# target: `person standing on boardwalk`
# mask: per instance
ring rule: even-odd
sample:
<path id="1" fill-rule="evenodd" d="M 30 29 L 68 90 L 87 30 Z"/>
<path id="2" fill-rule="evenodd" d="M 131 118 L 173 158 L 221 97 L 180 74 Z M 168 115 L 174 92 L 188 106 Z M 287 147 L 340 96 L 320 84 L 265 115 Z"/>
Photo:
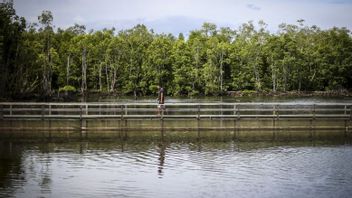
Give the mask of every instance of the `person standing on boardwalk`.
<path id="1" fill-rule="evenodd" d="M 158 90 L 158 100 L 157 98 L 158 104 L 158 115 L 162 114 L 160 113 L 165 109 L 164 102 L 165 98 L 164 94 L 164 90 L 161 86 L 157 86 Z"/>

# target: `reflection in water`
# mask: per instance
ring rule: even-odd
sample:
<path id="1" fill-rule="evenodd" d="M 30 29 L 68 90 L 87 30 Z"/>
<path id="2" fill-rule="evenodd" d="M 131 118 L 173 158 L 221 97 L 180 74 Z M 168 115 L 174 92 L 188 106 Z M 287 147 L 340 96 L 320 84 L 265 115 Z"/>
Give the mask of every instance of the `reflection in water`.
<path id="1" fill-rule="evenodd" d="M 40 169 L 40 174 L 39 172 L 40 178 L 39 182 L 38 180 L 39 185 L 41 188 L 41 193 L 44 194 L 50 194 L 51 190 L 51 163 L 50 154 L 48 153 L 42 156 L 42 158 L 43 162 L 41 167 L 39 167 Z M 35 166 L 37 162 L 34 161 L 33 164 L 34 162 L 33 166 Z"/>
<path id="2" fill-rule="evenodd" d="M 0 197 L 235 197 L 348 197 L 352 192 L 351 186 L 352 182 L 352 144 L 344 142 L 320 142 L 316 141 L 294 142 L 200 142 L 134 142 L 122 141 L 110 142 L 78 142 L 56 143 L 52 142 L 30 143 L 0 142 Z"/>
<path id="3" fill-rule="evenodd" d="M 23 181 L 22 157 L 22 155 L 17 155 L 18 153 L 22 153 L 22 148 L 12 144 L 11 142 L 9 142 L 4 143 L 0 143 L 0 193 L 2 189 L 7 189 L 7 192 L 3 194 L 5 196 L 1 196 L 2 194 L 1 192 L 0 196 L 3 197 L 7 197 L 7 195 L 15 194 L 14 193 L 15 189 L 16 191 L 16 186 L 14 186 L 14 180 L 18 183 L 22 183 Z"/>
<path id="4" fill-rule="evenodd" d="M 165 161 L 165 156 L 166 144 L 164 143 L 159 143 L 158 145 L 159 159 L 158 157 L 159 161 L 158 172 L 159 176 L 161 176 L 162 178 L 163 172 L 163 168 Z"/>

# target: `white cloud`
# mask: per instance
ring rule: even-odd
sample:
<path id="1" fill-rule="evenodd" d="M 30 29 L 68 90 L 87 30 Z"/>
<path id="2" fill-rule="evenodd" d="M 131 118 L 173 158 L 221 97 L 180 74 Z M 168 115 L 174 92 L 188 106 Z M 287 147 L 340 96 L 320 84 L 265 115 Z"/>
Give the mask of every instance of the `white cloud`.
<path id="1" fill-rule="evenodd" d="M 256 10 L 260 10 L 261 8 L 253 4 L 247 4 L 247 7 L 250 9 Z"/>
<path id="2" fill-rule="evenodd" d="M 102 25 L 108 25 L 120 27 L 125 27 L 134 26 L 129 24 L 143 23 L 150 24 L 153 29 L 173 30 L 176 34 L 179 26 L 181 32 L 187 33 L 186 25 L 191 27 L 187 30 L 191 30 L 202 21 L 209 21 L 221 25 L 237 26 L 242 23 L 252 20 L 257 21 L 262 19 L 273 29 L 282 22 L 293 23 L 298 19 L 302 18 L 306 20 L 309 25 L 315 24 L 323 28 L 327 28 L 335 26 L 352 28 L 352 3 L 348 0 L 312 0 L 308 1 L 300 0 L 253 0 L 249 1 L 231 0 L 175 0 L 171 1 L 161 0 L 14 0 L 16 9 L 18 14 L 25 17 L 30 21 L 35 20 L 42 10 L 51 10 L 54 15 L 54 23 L 56 27 L 67 27 L 77 23 L 83 24 L 95 29 L 102 28 Z"/>

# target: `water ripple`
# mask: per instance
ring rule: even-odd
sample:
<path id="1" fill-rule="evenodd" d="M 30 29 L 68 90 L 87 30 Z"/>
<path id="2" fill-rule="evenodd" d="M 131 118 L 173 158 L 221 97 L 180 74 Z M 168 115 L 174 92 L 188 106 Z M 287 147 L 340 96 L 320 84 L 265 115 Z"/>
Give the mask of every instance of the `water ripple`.
<path id="1" fill-rule="evenodd" d="M 32 197 L 234 197 L 291 197 L 345 197 L 352 193 L 352 172 L 352 149 L 352 145 L 330 146 L 277 146 L 273 145 L 265 146 L 260 143 L 230 143 L 161 143 L 139 144 L 101 144 L 95 145 L 91 143 L 52 145 L 52 150 L 44 151 L 38 146 L 25 147 L 21 152 L 13 153 L 13 160 L 1 165 L 1 170 L 9 172 L 0 178 L 0 196 Z"/>

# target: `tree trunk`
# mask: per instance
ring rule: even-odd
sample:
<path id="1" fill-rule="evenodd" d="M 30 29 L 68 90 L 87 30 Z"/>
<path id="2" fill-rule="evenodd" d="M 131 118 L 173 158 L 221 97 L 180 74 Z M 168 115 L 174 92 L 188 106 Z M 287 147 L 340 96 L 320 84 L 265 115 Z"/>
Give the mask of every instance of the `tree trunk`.
<path id="1" fill-rule="evenodd" d="M 134 99 L 137 100 L 137 94 L 136 87 L 133 92 L 134 92 Z"/>
<path id="2" fill-rule="evenodd" d="M 284 83 L 283 90 L 286 91 L 287 81 L 288 77 L 287 74 L 288 76 L 287 67 L 288 66 L 284 65 L 284 69 L 283 73 L 284 77 Z"/>
<path id="3" fill-rule="evenodd" d="M 261 88 L 260 83 L 261 85 L 260 80 L 260 75 L 257 67 L 258 59 L 257 61 L 258 57 L 258 52 L 254 55 L 256 56 L 255 61 L 253 64 L 253 69 L 255 80 L 255 85 L 256 91 L 259 91 Z"/>
<path id="4" fill-rule="evenodd" d="M 7 92 L 10 91 L 9 86 L 7 83 L 8 82 L 10 77 L 9 73 L 10 63 L 10 59 L 11 57 L 9 52 L 7 52 L 6 57 L 4 60 L 1 60 L 5 63 L 3 65 L 1 61 L 0 64 L 0 70 L 2 77 L 1 75 L 0 82 L 0 92 L 6 96 L 10 95 L 11 93 Z M 3 54 L 0 54 L 0 60 L 3 56 Z M 0 51 L 0 52 L 4 53 L 4 51 Z"/>
<path id="5" fill-rule="evenodd" d="M 50 73 L 49 69 L 50 65 L 49 64 L 49 52 L 47 52 L 47 56 L 44 64 L 43 65 L 43 90 L 44 96 L 49 96 L 50 89 L 49 86 L 49 71 Z"/>
<path id="6" fill-rule="evenodd" d="M 200 59 L 199 48 L 197 45 L 196 52 L 195 60 L 196 62 L 196 82 L 198 85 L 199 87 L 201 84 L 201 79 L 199 74 L 200 72 L 200 68 L 199 63 L 200 65 Z"/>
<path id="7" fill-rule="evenodd" d="M 46 76 L 47 70 L 46 72 L 47 68 L 47 64 L 46 61 L 47 63 L 46 59 L 45 62 L 42 67 L 42 72 L 43 70 L 42 75 L 42 80 L 43 78 L 42 84 L 43 94 L 46 95 L 47 93 L 47 74 Z"/>
<path id="8" fill-rule="evenodd" d="M 255 64 L 254 62 L 253 67 L 255 79 L 255 87 L 257 91 L 261 88 L 257 86 L 260 85 L 260 80 L 259 73 L 256 66 L 256 62 Z"/>
<path id="9" fill-rule="evenodd" d="M 86 49 L 84 46 L 82 53 L 82 77 L 81 92 L 84 94 L 85 93 L 87 89 L 86 76 L 87 65 L 86 62 Z"/>
<path id="10" fill-rule="evenodd" d="M 67 60 L 66 75 L 66 85 L 69 85 L 69 81 L 70 71 L 70 55 L 68 55 Z"/>
<path id="11" fill-rule="evenodd" d="M 48 54 L 49 58 L 49 62 L 48 67 L 49 65 L 48 70 L 48 88 L 49 96 L 51 96 L 52 89 L 51 91 L 52 85 L 51 87 L 52 83 L 52 60 L 50 52 L 50 48 L 49 47 L 49 52 Z"/>
<path id="12" fill-rule="evenodd" d="M 43 69 L 43 92 L 46 97 L 51 95 L 51 82 L 52 70 L 51 65 L 52 63 L 50 51 L 51 47 L 50 40 L 50 34 L 47 38 L 46 48 L 44 48 L 44 53 L 46 53 L 45 62 L 44 60 Z"/>
<path id="13" fill-rule="evenodd" d="M 224 53 L 222 50 L 220 57 L 220 92 L 222 95 L 223 91 L 223 61 Z"/>
<path id="14" fill-rule="evenodd" d="M 299 69 L 298 74 L 298 82 L 299 80 L 298 85 L 298 92 L 302 91 L 301 90 L 301 86 L 302 82 L 301 84 L 302 78 L 301 73 L 301 69 Z"/>
<path id="15" fill-rule="evenodd" d="M 102 66 L 103 65 L 99 64 L 99 91 L 102 92 Z"/>
<path id="16" fill-rule="evenodd" d="M 110 88 L 109 83 L 109 75 L 108 70 L 108 66 L 106 63 L 105 68 L 106 79 L 107 87 L 107 91 L 109 91 L 109 86 Z"/>
<path id="17" fill-rule="evenodd" d="M 277 79 L 276 74 L 276 69 L 275 71 L 274 66 L 272 66 L 272 86 L 273 88 L 272 89 L 275 94 L 276 90 L 276 84 L 277 86 L 276 77 Z"/>
<path id="18" fill-rule="evenodd" d="M 117 70 L 115 66 L 113 69 L 113 74 L 111 82 L 111 85 L 110 92 L 114 92 L 116 81 Z"/>
<path id="19" fill-rule="evenodd" d="M 270 57 L 271 66 L 270 64 L 271 68 L 272 76 L 272 91 L 275 93 L 277 89 L 277 69 L 274 63 L 274 59 L 272 55 Z"/>

